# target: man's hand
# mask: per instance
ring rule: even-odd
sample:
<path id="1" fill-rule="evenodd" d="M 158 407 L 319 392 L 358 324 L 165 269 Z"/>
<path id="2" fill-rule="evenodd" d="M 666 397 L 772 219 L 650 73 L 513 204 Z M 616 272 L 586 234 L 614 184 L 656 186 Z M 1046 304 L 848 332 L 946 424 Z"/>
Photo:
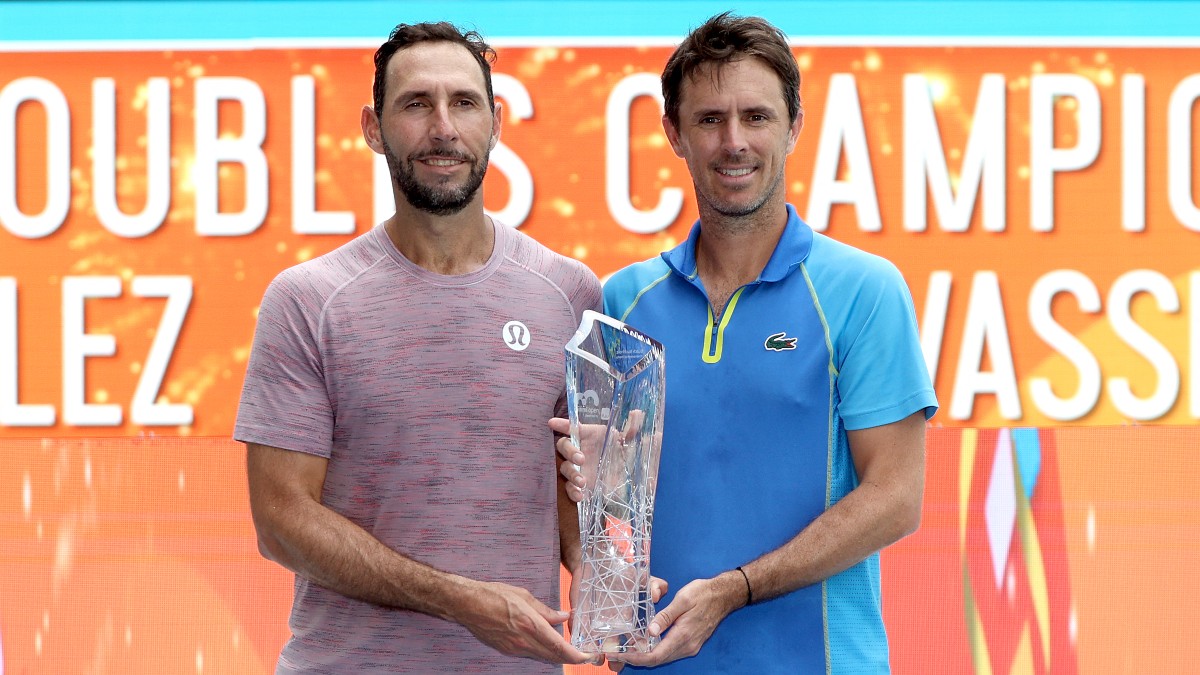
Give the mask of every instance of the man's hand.
<path id="1" fill-rule="evenodd" d="M 600 664 L 600 655 L 588 655 L 574 648 L 554 626 L 562 623 L 570 617 L 567 612 L 551 609 L 539 601 L 525 589 L 500 583 L 476 582 L 480 586 L 473 595 L 476 600 L 456 618 L 480 641 L 505 655 L 532 659 L 553 664 Z"/>
<path id="2" fill-rule="evenodd" d="M 663 596 L 668 592 L 669 585 L 666 580 L 656 577 L 651 576 L 650 581 L 651 601 L 655 603 L 659 602 Z"/>
<path id="3" fill-rule="evenodd" d="M 566 480 L 566 493 L 573 502 L 580 502 L 583 498 L 583 490 L 597 482 L 598 465 L 603 454 L 605 443 L 609 444 L 609 453 L 620 449 L 637 437 L 645 422 L 645 412 L 633 409 L 629 414 L 622 427 L 606 439 L 608 427 L 602 424 L 579 424 L 579 446 L 572 442 L 570 435 L 570 421 L 564 418 L 551 418 L 548 423 L 551 429 L 562 436 L 556 441 L 556 448 L 562 460 L 559 472 Z M 657 444 L 661 442 L 661 435 L 656 435 L 653 442 Z"/>
<path id="4" fill-rule="evenodd" d="M 556 443 L 556 448 L 561 459 L 559 471 L 566 481 L 565 487 L 567 496 L 576 503 L 581 502 L 584 495 L 583 490 L 588 484 L 587 476 L 594 477 L 606 428 L 603 424 L 580 424 L 580 442 L 584 449 L 575 446 L 570 437 L 570 421 L 564 418 L 552 418 L 549 422 L 550 429 L 561 436 Z"/>
<path id="5" fill-rule="evenodd" d="M 656 604 L 668 591 L 669 586 L 666 580 L 656 577 L 650 576 L 650 587 L 651 601 Z M 605 664 L 611 672 L 619 672 L 624 668 L 625 663 L 621 661 L 616 661 L 609 657 Z M 574 607 L 577 596 L 576 591 L 579 574 L 572 574 L 572 587 L 571 606 Z M 615 655 L 604 655 L 607 656 L 617 656 Z"/>
<path id="6" fill-rule="evenodd" d="M 582 578 L 582 572 L 577 569 L 570 570 L 571 578 L 569 593 L 569 606 L 573 608 L 577 607 L 580 594 L 580 586 Z M 667 581 L 657 577 L 651 576 L 649 586 L 652 603 L 658 603 L 664 595 L 668 592 L 669 586 Z M 570 622 L 573 621 L 573 612 L 570 612 L 571 616 L 568 620 L 568 633 L 573 627 Z"/>
<path id="7" fill-rule="evenodd" d="M 728 614 L 744 605 L 745 597 L 744 581 L 738 573 L 727 572 L 714 578 L 695 580 L 684 586 L 669 605 L 657 613 L 649 628 L 651 635 L 659 636 L 670 627 L 670 632 L 648 653 L 633 652 L 607 655 L 612 670 L 620 670 L 619 662 L 642 666 L 655 666 L 695 655 L 709 638 L 719 624 Z"/>

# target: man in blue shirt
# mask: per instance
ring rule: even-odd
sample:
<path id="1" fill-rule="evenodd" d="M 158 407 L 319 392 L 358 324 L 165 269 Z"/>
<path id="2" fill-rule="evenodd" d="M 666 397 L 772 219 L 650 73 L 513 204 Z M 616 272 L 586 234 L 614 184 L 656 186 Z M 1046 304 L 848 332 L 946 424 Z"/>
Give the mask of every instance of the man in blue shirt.
<path id="1" fill-rule="evenodd" d="M 686 242 L 662 255 L 617 272 L 605 286 L 604 311 L 660 340 L 666 348 L 667 402 L 653 523 L 651 572 L 678 590 L 666 596 L 650 629 L 663 639 L 651 652 L 609 655 L 631 665 L 687 673 L 887 673 L 890 667 L 880 599 L 879 550 L 917 529 L 922 506 L 925 423 L 938 407 L 919 345 L 913 301 L 901 275 L 892 263 L 815 233 L 786 201 L 785 164 L 803 126 L 798 68 L 783 33 L 764 20 L 726 15 L 713 17 L 686 37 L 670 59 L 662 76 L 667 138 L 692 175 L 700 217 Z M 567 439 L 558 442 L 569 492 L 578 501 L 582 479 L 571 465 L 584 462 Z M 565 420 L 551 425 L 565 433 Z"/>

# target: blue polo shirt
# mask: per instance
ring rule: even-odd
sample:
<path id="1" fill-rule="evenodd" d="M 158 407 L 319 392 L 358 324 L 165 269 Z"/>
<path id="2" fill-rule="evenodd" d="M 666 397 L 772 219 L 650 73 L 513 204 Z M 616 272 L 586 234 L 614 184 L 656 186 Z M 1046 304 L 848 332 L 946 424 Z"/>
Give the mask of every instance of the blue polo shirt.
<path id="1" fill-rule="evenodd" d="M 858 484 L 845 432 L 896 422 L 921 409 L 930 418 L 938 406 L 920 347 L 912 298 L 900 273 L 892 263 L 814 232 L 788 204 L 788 222 L 774 253 L 757 279 L 733 293 L 721 317 L 715 322 L 696 267 L 695 250 L 701 224 L 695 224 L 687 241 L 659 257 L 619 270 L 605 285 L 605 311 L 654 337 L 666 346 L 667 401 L 652 533 L 651 568 L 654 575 L 668 580 L 672 591 L 657 605 L 663 608 L 686 583 L 730 570 L 782 546 Z M 824 582 L 735 611 L 724 620 L 697 655 L 659 668 L 668 673 L 885 673 L 890 671 L 880 598 L 879 558 L 877 554 Z"/>

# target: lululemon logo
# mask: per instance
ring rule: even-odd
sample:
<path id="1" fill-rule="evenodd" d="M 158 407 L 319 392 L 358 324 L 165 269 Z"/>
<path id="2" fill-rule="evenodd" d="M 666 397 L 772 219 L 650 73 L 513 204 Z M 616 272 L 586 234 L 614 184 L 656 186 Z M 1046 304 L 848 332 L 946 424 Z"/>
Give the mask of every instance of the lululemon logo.
<path id="1" fill-rule="evenodd" d="M 521 321 L 513 320 L 505 324 L 502 331 L 502 336 L 506 345 L 511 349 L 515 351 L 523 351 L 530 345 L 530 333 L 527 327 Z"/>

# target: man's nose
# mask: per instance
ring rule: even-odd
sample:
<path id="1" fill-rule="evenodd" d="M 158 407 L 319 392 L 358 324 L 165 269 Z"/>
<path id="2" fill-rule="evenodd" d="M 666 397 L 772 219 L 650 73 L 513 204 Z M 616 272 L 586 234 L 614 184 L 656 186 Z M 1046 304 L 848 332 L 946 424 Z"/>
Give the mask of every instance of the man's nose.
<path id="1" fill-rule="evenodd" d="M 737 154 L 747 149 L 745 129 L 740 120 L 734 118 L 724 125 L 722 136 L 722 142 L 723 150 L 731 154 Z"/>
<path id="2" fill-rule="evenodd" d="M 430 131 L 431 135 L 435 140 L 443 142 L 457 140 L 458 134 L 448 106 L 440 105 L 435 108 Z"/>

